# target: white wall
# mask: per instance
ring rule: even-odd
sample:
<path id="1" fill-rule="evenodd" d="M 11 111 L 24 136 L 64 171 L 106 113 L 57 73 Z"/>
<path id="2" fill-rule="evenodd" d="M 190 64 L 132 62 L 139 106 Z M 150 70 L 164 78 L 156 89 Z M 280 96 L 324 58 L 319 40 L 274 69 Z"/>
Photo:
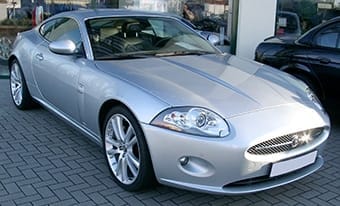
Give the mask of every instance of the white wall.
<path id="1" fill-rule="evenodd" d="M 236 51 L 236 55 L 247 58 L 254 59 L 254 54 L 256 46 L 266 38 L 274 35 L 275 20 L 276 12 L 277 0 L 239 0 L 239 8 L 238 27 L 237 34 Z"/>
<path id="2" fill-rule="evenodd" d="M 1 3 L 0 4 L 0 21 L 6 19 L 7 17 L 7 4 Z"/>

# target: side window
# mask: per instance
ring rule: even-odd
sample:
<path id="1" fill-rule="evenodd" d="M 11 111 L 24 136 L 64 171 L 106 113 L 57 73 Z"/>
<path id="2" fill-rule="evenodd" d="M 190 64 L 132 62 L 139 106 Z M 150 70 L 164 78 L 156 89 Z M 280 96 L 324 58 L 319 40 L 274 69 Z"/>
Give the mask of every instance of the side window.
<path id="1" fill-rule="evenodd" d="M 72 19 L 66 18 L 59 18 L 61 19 L 57 19 L 47 22 L 46 24 L 42 25 L 40 29 L 40 33 L 43 37 L 49 41 L 63 40 L 67 39 L 72 40 L 78 46 L 81 42 L 81 37 L 78 25 L 76 21 Z"/>
<path id="2" fill-rule="evenodd" d="M 42 36 L 46 39 L 50 41 L 50 35 L 54 28 L 54 24 L 55 25 L 57 20 L 51 20 L 53 21 L 49 21 L 44 24 L 41 26 L 39 31 Z"/>
<path id="3" fill-rule="evenodd" d="M 337 24 L 330 26 L 318 33 L 315 39 L 315 42 L 317 46 L 332 48 L 340 48 L 340 40 L 339 36 L 340 32 L 340 24 Z"/>

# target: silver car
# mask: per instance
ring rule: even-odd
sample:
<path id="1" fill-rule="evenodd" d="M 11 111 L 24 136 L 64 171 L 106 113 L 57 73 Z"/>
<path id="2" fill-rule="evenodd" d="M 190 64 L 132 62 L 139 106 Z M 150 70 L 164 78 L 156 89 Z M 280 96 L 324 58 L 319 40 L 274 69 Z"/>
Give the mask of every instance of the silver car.
<path id="1" fill-rule="evenodd" d="M 11 93 L 14 104 L 20 109 L 27 109 L 38 103 L 57 115 L 103 147 L 103 152 L 114 180 L 124 189 L 131 191 L 151 186 L 156 180 L 160 183 L 186 189 L 217 194 L 237 194 L 255 192 L 286 184 L 304 177 L 314 172 L 323 165 L 322 148 L 330 132 L 330 124 L 328 116 L 313 93 L 305 84 L 289 75 L 260 64 L 220 52 L 206 40 L 177 19 L 165 14 L 123 10 L 82 10 L 59 14 L 48 19 L 32 30 L 18 34 L 14 47 L 9 59 Z"/>

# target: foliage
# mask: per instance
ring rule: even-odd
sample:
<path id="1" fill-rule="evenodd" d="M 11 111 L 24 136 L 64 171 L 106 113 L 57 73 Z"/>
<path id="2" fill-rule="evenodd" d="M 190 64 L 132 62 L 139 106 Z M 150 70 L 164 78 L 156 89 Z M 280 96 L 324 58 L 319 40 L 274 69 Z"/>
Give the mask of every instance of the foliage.
<path id="1" fill-rule="evenodd" d="M 12 26 L 10 25 L 17 26 L 25 26 L 29 27 L 32 26 L 32 20 L 28 18 L 23 18 L 21 19 L 6 19 L 0 22 L 0 25 L 5 25 Z"/>

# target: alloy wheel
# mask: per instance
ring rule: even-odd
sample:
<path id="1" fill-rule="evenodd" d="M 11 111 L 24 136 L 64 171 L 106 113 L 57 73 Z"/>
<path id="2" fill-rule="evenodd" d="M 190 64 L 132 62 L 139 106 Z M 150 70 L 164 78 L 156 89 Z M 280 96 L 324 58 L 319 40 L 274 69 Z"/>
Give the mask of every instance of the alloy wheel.
<path id="1" fill-rule="evenodd" d="M 124 115 L 120 114 L 113 114 L 110 118 L 105 128 L 105 150 L 109 165 L 115 177 L 122 183 L 126 185 L 132 184 L 136 179 L 139 173 L 141 160 L 140 159 L 140 149 L 138 141 L 135 130 L 133 126 L 130 122 Z"/>
<path id="2" fill-rule="evenodd" d="M 20 70 L 20 69 L 17 63 L 14 63 L 11 68 L 10 79 L 11 90 L 11 94 L 15 104 L 18 106 L 19 105 L 21 105 L 23 98 L 23 85 L 22 76 Z"/>

